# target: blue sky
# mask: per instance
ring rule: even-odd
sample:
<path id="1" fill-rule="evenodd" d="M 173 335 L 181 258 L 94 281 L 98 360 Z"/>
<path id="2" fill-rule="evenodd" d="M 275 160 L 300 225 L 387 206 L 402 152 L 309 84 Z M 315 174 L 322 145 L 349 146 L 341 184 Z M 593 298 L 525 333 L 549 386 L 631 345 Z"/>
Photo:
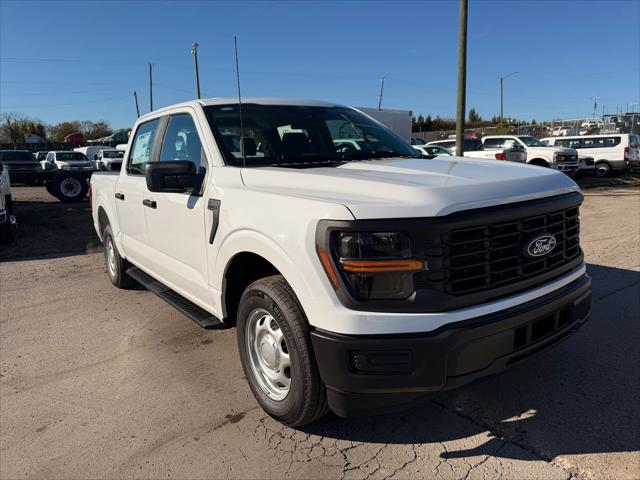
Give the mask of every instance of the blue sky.
<path id="1" fill-rule="evenodd" d="M 381 77 L 386 77 L 383 108 L 399 108 L 425 114 L 454 116 L 456 97 L 458 1 L 250 2 L 176 1 L 36 2 L 0 0 L 0 111 L 17 111 L 51 123 L 71 119 L 108 120 L 113 127 L 129 127 L 136 118 L 132 90 L 137 90 L 142 114 L 149 110 L 147 62 L 154 63 L 154 108 L 196 97 L 191 43 L 198 41 L 202 96 L 235 96 L 233 34 L 238 35 L 243 96 L 268 96 L 314 98 L 358 106 L 376 106 Z M 575 118 L 592 114 L 593 96 L 598 96 L 598 112 L 603 104 L 608 112 L 640 100 L 640 1 L 532 1 L 469 0 L 467 107 L 475 107 L 484 118 L 499 114 L 499 76 L 519 72 L 505 81 L 505 115 L 529 119 Z"/>

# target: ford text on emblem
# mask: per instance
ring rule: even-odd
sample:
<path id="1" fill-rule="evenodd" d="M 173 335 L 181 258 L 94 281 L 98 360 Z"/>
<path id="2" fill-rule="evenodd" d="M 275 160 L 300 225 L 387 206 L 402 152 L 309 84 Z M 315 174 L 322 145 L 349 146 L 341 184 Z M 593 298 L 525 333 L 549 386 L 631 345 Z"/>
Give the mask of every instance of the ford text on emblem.
<path id="1" fill-rule="evenodd" d="M 557 243 L 555 236 L 548 234 L 544 234 L 535 238 L 528 243 L 525 248 L 525 253 L 527 256 L 532 258 L 541 257 L 551 252 L 555 247 Z"/>

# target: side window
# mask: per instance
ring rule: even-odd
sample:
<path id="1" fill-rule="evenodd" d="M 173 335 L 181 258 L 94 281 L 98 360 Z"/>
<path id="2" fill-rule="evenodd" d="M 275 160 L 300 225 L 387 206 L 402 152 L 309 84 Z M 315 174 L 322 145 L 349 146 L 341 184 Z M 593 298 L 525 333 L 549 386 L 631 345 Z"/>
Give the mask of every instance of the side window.
<path id="1" fill-rule="evenodd" d="M 47 153 L 46 160 L 48 162 L 52 162 L 54 161 L 53 154 L 54 153 L 51 152 Z"/>
<path id="2" fill-rule="evenodd" d="M 581 148 L 582 144 L 582 140 L 580 139 L 570 139 L 568 142 L 568 147 L 576 149 Z"/>
<path id="3" fill-rule="evenodd" d="M 190 114 L 178 114 L 170 117 L 166 132 L 163 141 L 160 157 L 160 161 L 165 161 L 188 160 L 195 164 L 197 168 L 206 166 L 206 162 L 202 152 L 202 145 L 192 118 Z"/>
<path id="4" fill-rule="evenodd" d="M 128 165 L 127 171 L 132 174 L 144 174 L 146 165 L 151 159 L 151 153 L 153 146 L 159 123 L 159 118 L 140 125 L 137 130 L 133 142 Z"/>
<path id="5" fill-rule="evenodd" d="M 489 149 L 500 148 L 503 142 L 503 139 L 499 138 L 488 138 L 484 140 L 483 145 L 485 149 Z"/>
<path id="6" fill-rule="evenodd" d="M 502 143 L 501 148 L 513 148 L 514 146 L 519 147 L 521 146 L 519 142 L 518 143 L 515 139 L 509 138 L 505 138 Z"/>

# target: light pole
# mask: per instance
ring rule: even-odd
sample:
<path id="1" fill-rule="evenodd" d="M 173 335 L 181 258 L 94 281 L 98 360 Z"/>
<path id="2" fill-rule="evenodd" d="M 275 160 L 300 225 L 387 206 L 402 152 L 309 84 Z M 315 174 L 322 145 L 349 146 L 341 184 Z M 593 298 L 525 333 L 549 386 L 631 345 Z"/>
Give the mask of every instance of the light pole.
<path id="1" fill-rule="evenodd" d="M 467 27 L 468 5 L 468 0 L 460 0 L 459 34 L 458 57 L 458 81 L 456 127 L 456 156 L 463 156 L 464 144 L 465 106 L 466 102 L 466 68 L 467 46 Z"/>
<path id="2" fill-rule="evenodd" d="M 193 43 L 191 52 L 194 57 L 195 67 L 196 86 L 197 92 L 197 98 L 199 99 L 201 98 L 200 89 L 199 75 L 197 50 L 199 46 L 199 44 L 197 43 Z"/>
<path id="3" fill-rule="evenodd" d="M 500 120 L 502 125 L 504 123 L 504 119 L 503 98 L 503 81 L 507 78 L 516 74 L 520 72 L 515 71 L 503 77 L 500 77 Z"/>

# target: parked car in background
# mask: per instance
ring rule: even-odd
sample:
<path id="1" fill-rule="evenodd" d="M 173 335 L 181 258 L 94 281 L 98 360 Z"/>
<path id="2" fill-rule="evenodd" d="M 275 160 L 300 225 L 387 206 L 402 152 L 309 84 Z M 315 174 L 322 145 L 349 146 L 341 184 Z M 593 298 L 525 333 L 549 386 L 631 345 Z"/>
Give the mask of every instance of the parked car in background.
<path id="1" fill-rule="evenodd" d="M 19 184 L 37 185 L 42 179 L 42 168 L 40 164 L 36 159 L 32 152 L 27 150 L 0 150 L 0 160 L 4 165 L 4 167 L 9 169 L 11 180 L 14 184 L 21 183 Z"/>
<path id="2" fill-rule="evenodd" d="M 74 151 L 82 153 L 88 160 L 95 163 L 98 158 L 98 154 L 100 150 L 106 148 L 111 148 L 101 145 L 93 145 L 91 146 L 87 146 L 74 148 Z"/>
<path id="3" fill-rule="evenodd" d="M 503 151 L 504 149 L 515 148 L 525 149 L 526 154 L 526 163 L 544 167 L 550 167 L 571 175 L 577 171 L 578 167 L 578 153 L 575 149 L 554 147 L 545 145 L 534 137 L 522 135 L 518 136 L 514 135 L 495 135 L 482 138 L 483 150 L 472 152 L 467 156 L 477 156 L 480 158 L 493 158 L 496 151 Z"/>
<path id="4" fill-rule="evenodd" d="M 608 134 L 559 137 L 551 137 L 544 139 L 549 145 L 572 148 L 585 155 L 594 157 L 596 173 L 599 177 L 605 177 L 616 171 L 623 171 L 640 167 L 640 137 L 635 134 L 615 134 Z"/>
<path id="5" fill-rule="evenodd" d="M 0 161 L 0 243 L 11 243 L 14 238 L 15 229 L 17 224 L 13 209 L 13 205 L 11 191 L 11 185 L 9 169 L 5 167 L 2 161 Z"/>
<path id="6" fill-rule="evenodd" d="M 452 153 L 447 149 L 441 146 L 437 145 L 420 145 L 414 144 L 413 148 L 424 155 L 428 157 L 433 158 L 437 156 L 452 156 Z"/>
<path id="7" fill-rule="evenodd" d="M 463 150 L 466 152 L 482 150 L 483 149 L 483 145 L 481 140 L 476 138 L 465 138 L 463 146 Z M 432 141 L 427 143 L 427 145 L 437 145 L 446 149 L 452 154 L 455 154 L 456 148 L 456 142 L 455 138 L 453 139 L 449 139 Z"/>
<path id="8" fill-rule="evenodd" d="M 595 174 L 596 172 L 595 162 L 593 157 L 583 155 L 579 155 L 579 164 L 577 172 L 577 176 L 582 176 Z"/>
<path id="9" fill-rule="evenodd" d="M 53 164 L 60 170 L 63 170 L 77 172 L 90 172 L 94 171 L 94 163 L 87 159 L 87 158 L 83 153 L 74 151 L 51 151 L 47 153 L 46 162 Z"/>
<path id="10" fill-rule="evenodd" d="M 92 219 L 104 247 L 106 271 L 114 287 L 126 288 L 133 278 L 206 329 L 234 328 L 244 375 L 258 403 L 271 416 L 291 427 L 311 423 L 331 410 L 342 416 L 382 413 L 408 407 L 430 392 L 458 387 L 532 358 L 574 334 L 590 316 L 591 286 L 579 240 L 579 210 L 583 197 L 575 183 L 558 171 L 493 160 L 489 167 L 474 159 L 439 156 L 427 162 L 401 138 L 357 110 L 326 102 L 247 98 L 241 108 L 245 129 L 240 130 L 238 101 L 234 98 L 190 101 L 156 110 L 137 119 L 121 171 L 95 173 L 92 178 Z M 363 139 L 355 146 L 340 153 L 335 144 L 347 138 Z M 223 131 L 240 136 L 241 153 L 223 139 Z"/>
<path id="11" fill-rule="evenodd" d="M 101 148 L 98 152 L 95 166 L 96 170 L 113 170 L 111 171 L 119 170 L 121 166 L 123 161 L 124 151 L 113 148 Z"/>
<path id="12" fill-rule="evenodd" d="M 426 145 L 427 142 L 424 139 L 420 138 L 413 138 L 412 136 L 410 144 L 414 146 Z"/>

